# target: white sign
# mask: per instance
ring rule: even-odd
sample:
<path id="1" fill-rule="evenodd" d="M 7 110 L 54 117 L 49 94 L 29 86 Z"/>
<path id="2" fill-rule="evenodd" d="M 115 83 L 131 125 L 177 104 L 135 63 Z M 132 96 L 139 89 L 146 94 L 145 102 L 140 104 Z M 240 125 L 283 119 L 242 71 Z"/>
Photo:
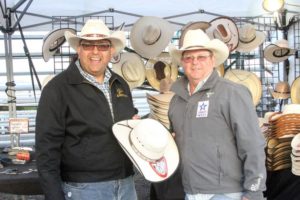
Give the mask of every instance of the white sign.
<path id="1" fill-rule="evenodd" d="M 10 133 L 28 133 L 29 131 L 29 119 L 27 118 L 10 118 L 9 121 L 9 129 Z"/>

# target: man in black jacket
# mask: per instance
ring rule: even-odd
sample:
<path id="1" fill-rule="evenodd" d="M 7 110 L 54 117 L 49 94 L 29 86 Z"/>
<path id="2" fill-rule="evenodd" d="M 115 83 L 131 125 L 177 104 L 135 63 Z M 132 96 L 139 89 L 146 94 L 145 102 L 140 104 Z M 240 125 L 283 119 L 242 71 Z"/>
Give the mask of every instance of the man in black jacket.
<path id="1" fill-rule="evenodd" d="M 100 20 L 90 19 L 84 25 L 79 36 L 75 35 L 70 32 L 65 32 L 65 36 L 70 45 L 78 53 L 78 60 L 72 62 L 67 69 L 52 79 L 43 89 L 37 112 L 36 123 L 36 139 L 37 165 L 42 187 L 47 200 L 62 200 L 66 199 L 81 200 L 101 199 L 110 200 L 114 199 L 131 200 L 137 199 L 133 178 L 133 167 L 131 162 L 117 142 L 112 133 L 112 125 L 118 121 L 137 117 L 128 85 L 122 78 L 113 72 L 107 67 L 110 59 L 125 47 L 125 34 L 121 31 L 117 31 L 111 34 L 106 25 Z"/>

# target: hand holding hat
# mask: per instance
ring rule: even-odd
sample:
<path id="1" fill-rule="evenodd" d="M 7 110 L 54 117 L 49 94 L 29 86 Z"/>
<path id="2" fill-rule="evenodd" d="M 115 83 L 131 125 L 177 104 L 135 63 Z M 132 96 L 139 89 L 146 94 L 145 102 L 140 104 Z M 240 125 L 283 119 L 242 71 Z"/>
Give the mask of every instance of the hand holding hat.
<path id="1" fill-rule="evenodd" d="M 141 120 L 126 120 L 118 122 L 113 125 L 113 133 L 121 146 L 125 152 L 139 171 L 145 178 L 147 180 L 153 182 L 157 182 L 165 180 L 173 174 L 177 168 L 179 163 L 179 155 L 177 147 L 173 138 L 166 128 L 162 124 L 155 120 L 151 119 L 143 119 Z"/>

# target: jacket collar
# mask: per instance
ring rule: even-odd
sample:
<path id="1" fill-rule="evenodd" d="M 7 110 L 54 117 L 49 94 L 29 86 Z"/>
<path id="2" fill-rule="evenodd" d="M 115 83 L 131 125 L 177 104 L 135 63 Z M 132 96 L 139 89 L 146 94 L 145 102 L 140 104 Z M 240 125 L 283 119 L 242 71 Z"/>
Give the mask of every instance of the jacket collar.
<path id="1" fill-rule="evenodd" d="M 80 73 L 75 63 L 76 62 L 72 62 L 66 71 L 68 79 L 67 77 L 69 84 L 80 84 L 87 81 Z M 111 86 L 113 81 L 119 78 L 111 69 L 107 67 L 107 71 L 108 70 L 110 71 L 112 75 L 109 81 Z"/>
<path id="2" fill-rule="evenodd" d="M 172 91 L 176 93 L 178 95 L 185 99 L 188 99 L 190 96 L 187 88 L 188 82 L 188 80 L 186 76 L 184 76 L 181 78 L 172 85 L 171 90 Z M 201 92 L 206 90 L 210 90 L 214 87 L 216 83 L 219 79 L 220 78 L 215 68 L 212 73 L 208 79 L 199 91 L 195 93 Z"/>

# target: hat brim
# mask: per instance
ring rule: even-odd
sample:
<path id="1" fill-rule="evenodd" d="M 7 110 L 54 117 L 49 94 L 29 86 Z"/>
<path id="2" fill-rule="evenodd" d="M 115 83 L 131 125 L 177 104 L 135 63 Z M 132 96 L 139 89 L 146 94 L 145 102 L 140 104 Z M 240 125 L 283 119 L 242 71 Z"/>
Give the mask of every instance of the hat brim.
<path id="1" fill-rule="evenodd" d="M 71 48 L 73 48 L 76 52 L 79 45 L 79 42 L 82 40 L 92 40 L 90 41 L 97 40 L 109 40 L 115 50 L 114 55 L 112 56 L 116 56 L 120 51 L 124 49 L 126 39 L 124 33 L 121 31 L 116 31 L 109 36 L 105 37 L 100 37 L 102 38 L 96 37 L 81 37 L 69 31 L 65 31 L 65 37 L 69 44 Z"/>
<path id="2" fill-rule="evenodd" d="M 178 150 L 173 137 L 169 133 L 169 142 L 167 146 L 163 157 L 165 164 L 166 169 L 165 173 L 161 174 L 154 167 L 156 163 L 150 162 L 143 159 L 132 149 L 129 139 L 129 135 L 131 130 L 139 124 L 142 120 L 126 120 L 115 123 L 112 128 L 114 135 L 118 141 L 120 145 L 127 155 L 130 158 L 134 165 L 145 178 L 147 180 L 151 182 L 160 182 L 165 180 L 169 178 L 176 170 L 178 166 L 179 162 L 179 155 Z"/>
<path id="3" fill-rule="evenodd" d="M 289 56 L 294 55 L 296 51 L 295 49 L 285 48 L 280 47 L 274 44 L 269 44 L 264 50 L 264 55 L 265 59 L 269 61 L 270 62 L 274 63 L 281 62 L 287 59 L 288 59 Z M 286 55 L 278 56 L 275 55 L 275 52 L 282 49 L 284 49 L 288 51 Z"/>
<path id="4" fill-rule="evenodd" d="M 66 39 L 64 35 L 65 31 L 69 31 L 71 33 L 76 33 L 76 30 L 71 28 L 63 28 L 59 29 L 56 29 L 47 34 L 43 40 L 42 53 L 43 58 L 45 62 L 48 62 L 50 58 L 54 55 L 59 47 L 62 46 L 63 43 L 65 43 Z"/>
<path id="5" fill-rule="evenodd" d="M 156 77 L 156 74 L 154 68 L 154 64 L 159 61 L 163 62 L 169 65 L 170 67 L 170 77 L 169 77 L 172 81 L 176 81 L 178 74 L 178 67 L 176 63 L 174 62 L 173 61 L 169 53 L 165 52 L 162 52 L 160 55 L 152 59 L 150 59 L 147 61 L 145 66 L 146 70 L 146 78 L 151 86 L 158 91 L 160 90 L 160 79 L 159 81 Z"/>
<path id="6" fill-rule="evenodd" d="M 300 76 L 296 78 L 293 82 L 291 88 L 291 100 L 293 104 L 300 104 Z"/>
<path id="7" fill-rule="evenodd" d="M 233 69 L 232 70 L 228 70 L 225 74 L 224 78 L 243 85 L 247 87 L 251 93 L 252 95 L 252 99 L 255 106 L 258 104 L 262 95 L 262 88 L 260 79 L 257 76 L 257 75 L 252 72 L 243 70 Z"/>
<path id="8" fill-rule="evenodd" d="M 290 98 L 290 94 L 284 93 L 285 94 L 281 93 L 280 93 L 273 91 L 271 92 L 274 99 L 286 99 Z"/>
<path id="9" fill-rule="evenodd" d="M 143 57 L 150 59 L 155 57 L 159 55 L 167 46 L 171 40 L 172 37 L 174 32 L 173 28 L 170 23 L 166 20 L 158 17 L 150 16 L 144 16 L 139 19 L 139 20 L 135 22 L 131 30 L 130 37 L 130 41 L 131 45 L 135 51 Z M 154 24 L 161 30 L 159 39 L 153 44 L 149 45 L 144 42 L 143 39 L 143 34 L 142 34 L 147 26 L 151 26 Z"/>
<path id="10" fill-rule="evenodd" d="M 139 55 L 135 53 L 134 53 L 125 52 L 120 54 L 120 58 L 118 62 L 114 63 L 112 66 L 112 70 L 116 73 L 123 77 L 123 78 L 128 84 L 131 90 L 132 89 L 140 86 L 144 83 L 146 75 L 145 70 L 144 62 L 143 61 Z M 127 78 L 123 76 L 122 70 L 122 66 L 124 62 L 129 62 L 134 64 L 139 72 L 139 80 L 135 81 L 130 81 L 126 79 Z"/>
<path id="11" fill-rule="evenodd" d="M 206 29 L 207 29 L 212 25 L 208 22 L 202 21 L 198 21 L 196 22 L 191 22 L 184 26 L 181 30 L 181 34 L 179 40 L 179 48 L 181 48 L 183 44 L 184 36 L 186 35 L 187 31 L 191 30 L 200 29 L 204 31 L 206 31 Z"/>
<path id="12" fill-rule="evenodd" d="M 264 42 L 264 41 L 266 37 L 266 36 L 263 32 L 257 31 L 256 32 L 256 36 L 254 40 L 250 42 L 246 43 L 240 40 L 239 41 L 238 48 L 237 46 L 236 51 L 243 52 L 249 52 L 255 49 Z"/>
<path id="13" fill-rule="evenodd" d="M 230 52 L 234 51 L 238 46 L 239 42 L 239 34 L 238 29 L 235 23 L 231 18 L 227 17 L 220 17 L 216 18 L 211 21 L 210 22 L 211 26 L 206 31 L 208 36 L 212 39 L 219 39 L 225 43 L 228 47 Z M 227 41 L 222 40 L 225 38 L 217 38 L 214 32 L 216 29 L 221 23 L 224 26 L 228 25 L 227 26 L 230 31 L 230 35 L 231 35 L 230 39 Z M 228 33 L 227 34 L 228 36 Z"/>
<path id="14" fill-rule="evenodd" d="M 182 53 L 185 51 L 194 50 L 199 50 L 203 49 L 212 51 L 215 57 L 215 67 L 218 66 L 224 62 L 228 57 L 229 53 L 228 48 L 225 43 L 224 43 L 217 39 L 213 39 L 204 47 L 199 47 L 199 46 L 187 49 L 184 48 L 176 49 L 174 45 L 170 45 L 169 48 L 170 55 L 171 55 L 178 64 L 181 64 Z"/>

